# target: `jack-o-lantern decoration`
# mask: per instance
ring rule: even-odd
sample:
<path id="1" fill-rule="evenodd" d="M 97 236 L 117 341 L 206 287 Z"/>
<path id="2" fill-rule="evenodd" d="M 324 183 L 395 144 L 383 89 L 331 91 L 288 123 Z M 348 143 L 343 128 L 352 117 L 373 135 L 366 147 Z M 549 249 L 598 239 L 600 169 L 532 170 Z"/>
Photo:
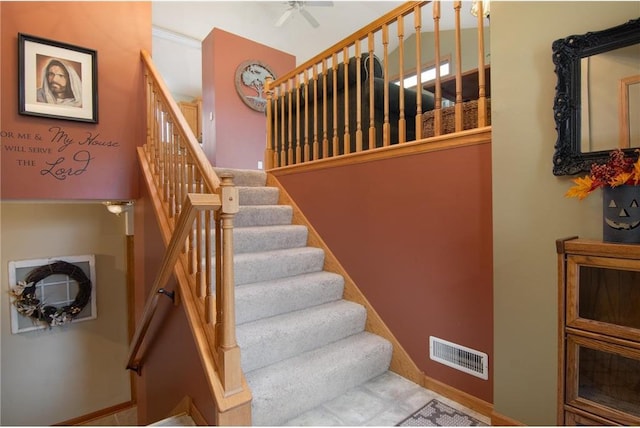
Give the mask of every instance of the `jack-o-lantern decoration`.
<path id="1" fill-rule="evenodd" d="M 640 243 L 640 186 L 625 185 L 611 188 L 605 188 L 603 194 L 603 206 L 604 210 L 603 215 L 604 219 L 603 240 L 611 242 L 634 243 Z"/>

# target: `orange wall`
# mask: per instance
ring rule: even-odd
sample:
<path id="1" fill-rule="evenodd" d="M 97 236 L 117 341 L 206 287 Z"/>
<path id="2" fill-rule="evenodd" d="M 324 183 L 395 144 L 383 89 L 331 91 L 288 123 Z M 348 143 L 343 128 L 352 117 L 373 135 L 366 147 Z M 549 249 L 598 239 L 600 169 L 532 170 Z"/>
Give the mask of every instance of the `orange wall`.
<path id="1" fill-rule="evenodd" d="M 214 166 L 251 169 L 258 169 L 258 161 L 263 161 L 266 144 L 266 123 L 265 114 L 251 109 L 242 101 L 236 90 L 234 81 L 236 69 L 245 60 L 257 60 L 268 65 L 277 77 L 295 68 L 295 57 L 291 55 L 245 38 L 214 28 L 204 40 L 202 45 L 203 105 L 203 147 L 207 156 Z M 209 120 L 212 113 L 214 120 Z"/>
<path id="2" fill-rule="evenodd" d="M 491 377 L 493 358 L 492 243 L 491 168 L 491 145 L 485 144 L 308 172 L 285 174 L 278 178 L 421 370 L 428 376 L 491 403 L 493 392 Z M 429 360 L 429 335 L 438 337 L 489 354 L 490 379 L 486 381 Z"/>
<path id="3" fill-rule="evenodd" d="M 1 199 L 134 199 L 137 195 L 135 147 L 143 144 L 145 136 L 143 80 L 140 49 L 151 51 L 151 2 L 1 2 L 1 49 L 2 61 L 0 143 L 2 168 Z M 18 110 L 18 33 L 23 33 L 97 51 L 98 109 L 98 124 L 21 115 Z M 60 142 L 52 141 L 56 127 L 60 127 L 74 141 L 65 148 Z M 108 145 L 89 145 L 83 143 L 89 137 Z M 46 172 L 55 164 L 53 172 L 58 172 L 57 177 Z M 90 161 L 86 162 L 87 151 Z"/>

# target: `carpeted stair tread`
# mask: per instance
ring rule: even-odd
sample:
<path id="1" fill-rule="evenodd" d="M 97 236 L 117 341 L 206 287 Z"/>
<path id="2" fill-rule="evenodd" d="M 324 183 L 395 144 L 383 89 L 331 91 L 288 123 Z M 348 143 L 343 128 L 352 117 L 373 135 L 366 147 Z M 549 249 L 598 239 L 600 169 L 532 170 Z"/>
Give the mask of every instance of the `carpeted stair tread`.
<path id="1" fill-rule="evenodd" d="M 236 321 L 238 325 L 258 319 L 265 318 L 297 310 L 338 300 L 342 298 L 344 287 L 344 278 L 340 275 L 324 271 L 311 273 L 273 280 L 241 285 L 236 288 Z"/>
<path id="2" fill-rule="evenodd" d="M 253 424 L 277 426 L 294 417 L 342 394 L 350 389 L 387 371 L 391 360 L 392 346 L 385 339 L 367 332 L 362 332 L 322 347 L 245 374 L 253 394 L 252 409 Z"/>
<path id="3" fill-rule="evenodd" d="M 364 307 L 358 304 L 344 300 L 336 301 L 244 324 L 237 327 L 237 340 L 242 350 L 241 355 L 241 364 L 244 371 L 249 372 L 314 349 L 363 331 L 366 319 L 366 311 Z"/>
<path id="4" fill-rule="evenodd" d="M 266 187 L 244 186 L 236 186 L 239 193 L 239 205 L 277 205 L 279 196 L 279 189 L 275 187 Z"/>
<path id="5" fill-rule="evenodd" d="M 268 251 L 291 248 L 298 248 L 306 246 L 308 231 L 307 226 L 297 225 L 276 225 L 272 226 L 246 227 L 234 227 L 234 254 Z"/>
<path id="6" fill-rule="evenodd" d="M 312 247 L 297 248 L 278 250 L 255 253 L 245 253 L 234 255 L 235 285 L 247 284 L 251 283 L 288 277 L 308 273 L 322 271 L 324 263 L 324 250 Z"/>
<path id="7" fill-rule="evenodd" d="M 224 174 L 229 174 L 233 176 L 233 182 L 234 186 L 241 186 L 254 187 L 265 186 L 266 182 L 266 173 L 260 170 L 240 169 L 225 168 L 219 167 L 213 167 L 219 178 Z"/>
<path id="8" fill-rule="evenodd" d="M 243 227 L 261 226 L 278 225 L 291 224 L 293 211 L 291 206 L 281 205 L 241 205 L 238 212 L 234 218 L 234 227 L 238 228 Z"/>

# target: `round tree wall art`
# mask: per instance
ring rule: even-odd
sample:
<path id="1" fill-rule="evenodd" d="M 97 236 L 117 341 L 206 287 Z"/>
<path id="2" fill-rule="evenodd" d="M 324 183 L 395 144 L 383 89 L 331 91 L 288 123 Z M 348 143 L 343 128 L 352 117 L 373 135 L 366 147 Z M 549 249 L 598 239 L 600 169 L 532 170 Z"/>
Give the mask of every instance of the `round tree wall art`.
<path id="1" fill-rule="evenodd" d="M 267 77 L 275 80 L 275 75 L 269 66 L 257 60 L 248 60 L 241 63 L 237 68 L 235 74 L 235 86 L 239 96 L 248 107 L 259 112 L 264 112 L 266 107 L 265 84 Z"/>

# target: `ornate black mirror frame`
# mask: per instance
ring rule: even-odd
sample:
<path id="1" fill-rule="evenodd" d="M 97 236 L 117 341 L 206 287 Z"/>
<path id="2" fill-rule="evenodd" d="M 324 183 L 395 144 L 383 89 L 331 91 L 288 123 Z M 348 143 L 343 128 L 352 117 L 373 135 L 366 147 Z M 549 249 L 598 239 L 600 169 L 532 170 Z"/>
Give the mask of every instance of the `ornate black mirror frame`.
<path id="1" fill-rule="evenodd" d="M 609 151 L 599 151 L 582 153 L 580 143 L 581 81 L 581 58 L 640 43 L 640 18 L 636 18 L 621 25 L 597 32 L 589 32 L 583 35 L 574 35 L 554 41 L 552 45 L 553 61 L 557 78 L 556 95 L 554 99 L 554 115 L 558 137 L 555 146 L 555 152 L 553 158 L 553 174 L 557 176 L 578 174 L 589 171 L 592 163 L 602 163 L 607 161 Z M 636 149 L 626 149 L 625 151 L 632 152 Z"/>

